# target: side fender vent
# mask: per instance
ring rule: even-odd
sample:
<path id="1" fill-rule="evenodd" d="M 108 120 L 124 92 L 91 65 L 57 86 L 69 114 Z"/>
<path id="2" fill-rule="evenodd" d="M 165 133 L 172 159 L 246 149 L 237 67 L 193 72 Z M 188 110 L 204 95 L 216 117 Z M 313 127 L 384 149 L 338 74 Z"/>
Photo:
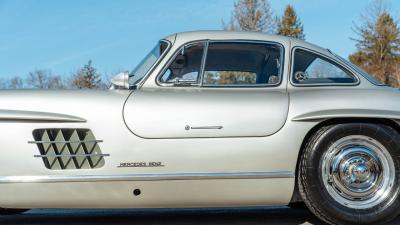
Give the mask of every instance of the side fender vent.
<path id="1" fill-rule="evenodd" d="M 103 167 L 105 163 L 104 157 L 109 156 L 109 154 L 102 154 L 98 143 L 103 141 L 101 140 L 96 140 L 91 130 L 87 129 L 72 129 L 68 128 L 64 129 L 54 129 L 37 129 L 33 131 L 34 141 L 29 141 L 28 143 L 37 145 L 40 153 L 40 155 L 34 155 L 38 158 L 42 158 L 46 168 L 55 170 L 76 169 L 91 169 Z"/>

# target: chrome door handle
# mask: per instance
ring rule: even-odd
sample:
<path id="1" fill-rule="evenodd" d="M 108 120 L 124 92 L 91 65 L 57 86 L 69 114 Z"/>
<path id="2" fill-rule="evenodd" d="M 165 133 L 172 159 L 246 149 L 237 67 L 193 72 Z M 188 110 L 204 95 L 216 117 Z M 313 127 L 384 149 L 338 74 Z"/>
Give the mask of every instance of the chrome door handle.
<path id="1" fill-rule="evenodd" d="M 194 130 L 207 129 L 221 129 L 224 127 L 222 126 L 192 126 L 194 127 L 187 125 L 185 126 L 185 130 L 192 130 L 190 129 Z"/>

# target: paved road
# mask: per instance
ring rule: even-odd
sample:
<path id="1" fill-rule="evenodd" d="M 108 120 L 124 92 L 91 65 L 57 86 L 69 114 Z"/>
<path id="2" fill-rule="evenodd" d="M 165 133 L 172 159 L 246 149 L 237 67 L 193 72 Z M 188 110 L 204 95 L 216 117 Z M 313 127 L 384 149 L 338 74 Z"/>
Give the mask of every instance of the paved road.
<path id="1" fill-rule="evenodd" d="M 32 210 L 17 216 L 0 216 L 0 224 L 9 225 L 66 225 L 148 225 L 217 225 L 298 225 L 316 225 L 323 224 L 316 219 L 311 213 L 304 209 L 292 209 L 284 207 L 280 208 L 235 209 L 201 210 L 175 210 L 171 209 L 155 210 L 60 210 Z"/>
<path id="2" fill-rule="evenodd" d="M 317 220 L 307 209 L 292 209 L 284 207 L 280 208 L 269 208 L 216 210 L 174 210 L 170 209 L 160 210 L 32 210 L 21 215 L 15 216 L 4 216 L 0 217 L 0 224 L 9 225 L 92 225 L 187 225 L 320 225 L 325 224 Z M 400 218 L 394 222 L 390 225 L 400 224 Z"/>

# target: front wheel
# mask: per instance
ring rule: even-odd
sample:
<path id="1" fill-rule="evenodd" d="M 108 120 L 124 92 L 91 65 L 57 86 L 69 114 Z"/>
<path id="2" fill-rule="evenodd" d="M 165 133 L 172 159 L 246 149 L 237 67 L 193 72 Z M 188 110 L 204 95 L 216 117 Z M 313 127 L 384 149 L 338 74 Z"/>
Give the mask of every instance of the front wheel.
<path id="1" fill-rule="evenodd" d="M 308 142 L 301 157 L 298 174 L 298 184 L 301 195 L 307 206 L 318 217 L 328 223 L 337 225 L 358 224 L 381 224 L 389 221 L 396 217 L 399 213 L 400 202 L 399 197 L 400 186 L 399 182 L 400 176 L 400 134 L 392 128 L 385 125 L 381 125 L 365 123 L 350 123 L 329 126 L 319 129 Z"/>

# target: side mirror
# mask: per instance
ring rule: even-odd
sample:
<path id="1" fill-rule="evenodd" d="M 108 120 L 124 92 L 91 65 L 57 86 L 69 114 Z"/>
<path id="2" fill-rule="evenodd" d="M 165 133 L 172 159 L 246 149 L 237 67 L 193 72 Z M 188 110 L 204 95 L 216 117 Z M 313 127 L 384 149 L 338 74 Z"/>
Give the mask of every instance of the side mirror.
<path id="1" fill-rule="evenodd" d="M 111 85 L 110 89 L 129 89 L 129 76 L 128 72 L 122 72 L 114 76 L 111 80 L 112 86 Z"/>

